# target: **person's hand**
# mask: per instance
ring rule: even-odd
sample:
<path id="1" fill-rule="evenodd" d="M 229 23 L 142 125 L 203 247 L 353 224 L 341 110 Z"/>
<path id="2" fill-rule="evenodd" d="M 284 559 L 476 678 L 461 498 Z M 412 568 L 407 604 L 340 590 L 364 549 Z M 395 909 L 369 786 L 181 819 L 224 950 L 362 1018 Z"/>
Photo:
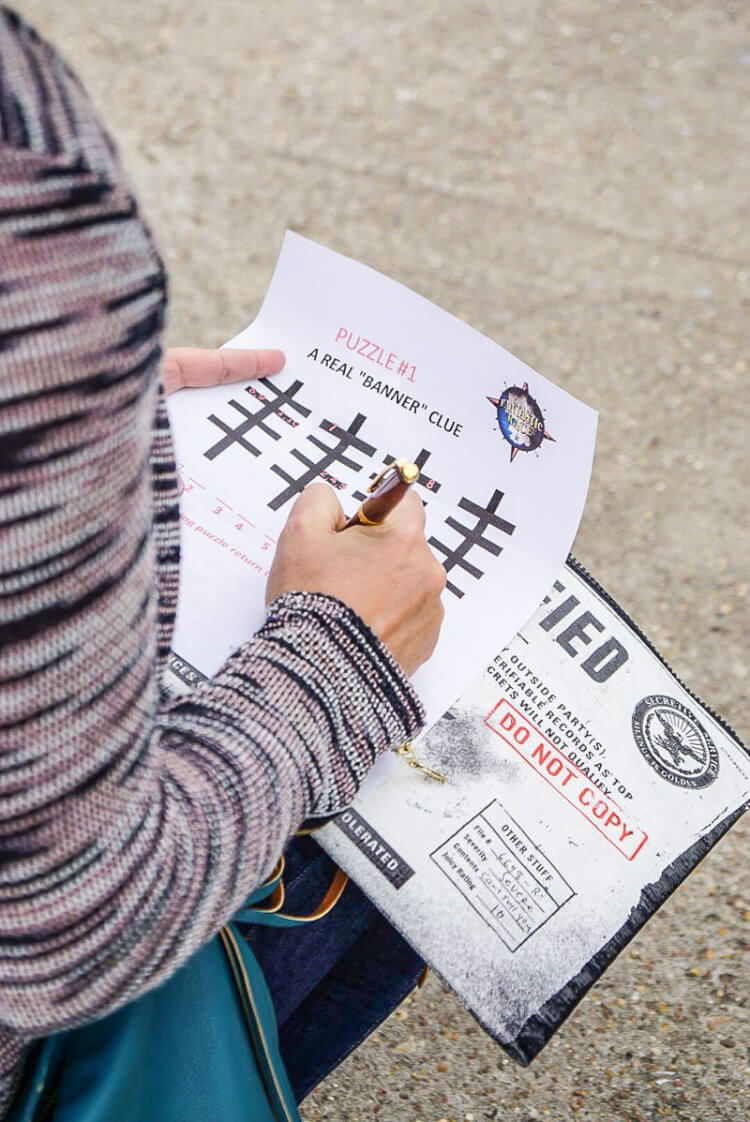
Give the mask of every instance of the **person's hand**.
<path id="1" fill-rule="evenodd" d="M 185 387 L 206 387 L 271 375 L 280 372 L 286 362 L 282 351 L 271 349 L 254 350 L 181 348 L 172 348 L 165 351 L 162 368 L 164 387 L 167 395 Z"/>
<path id="2" fill-rule="evenodd" d="M 424 536 L 425 513 L 419 497 L 410 490 L 382 525 L 374 527 L 356 526 L 337 532 L 347 519 L 333 490 L 325 483 L 313 483 L 300 495 L 292 509 L 277 546 L 266 589 L 266 604 L 287 591 L 324 592 L 341 600 L 358 613 L 384 643 L 409 677 L 434 651 L 444 612 L 440 597 L 446 582 L 445 570 L 430 551 Z"/>

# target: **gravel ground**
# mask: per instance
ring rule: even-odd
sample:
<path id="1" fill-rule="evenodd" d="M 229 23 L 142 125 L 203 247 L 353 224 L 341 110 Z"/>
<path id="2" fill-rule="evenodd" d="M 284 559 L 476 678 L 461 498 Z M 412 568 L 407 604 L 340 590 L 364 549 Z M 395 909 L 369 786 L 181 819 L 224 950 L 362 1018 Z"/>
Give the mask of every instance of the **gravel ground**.
<path id="1" fill-rule="evenodd" d="M 287 225 L 371 264 L 466 319 L 600 410 L 599 451 L 576 553 L 642 625 L 685 680 L 744 734 L 748 735 L 748 359 L 740 350 L 750 288 L 746 197 L 748 93 L 747 7 L 727 2 L 584 0 L 354 2 L 214 0 L 20 0 L 20 11 L 61 47 L 84 79 L 118 140 L 168 261 L 172 278 L 171 341 L 215 345 L 248 321 L 257 309 Z M 310 1098 L 304 1111 L 307 1122 L 485 1120 L 737 1122 L 746 1117 L 746 972 L 748 827 L 741 822 L 638 937 L 529 1070 L 515 1068 L 435 979 Z"/>

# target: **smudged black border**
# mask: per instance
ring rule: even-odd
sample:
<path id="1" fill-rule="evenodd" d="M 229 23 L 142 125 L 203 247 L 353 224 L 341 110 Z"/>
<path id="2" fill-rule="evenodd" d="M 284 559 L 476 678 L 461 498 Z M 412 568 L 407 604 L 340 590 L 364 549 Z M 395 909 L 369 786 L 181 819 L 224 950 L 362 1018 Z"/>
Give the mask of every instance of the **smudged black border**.
<path id="1" fill-rule="evenodd" d="M 657 881 L 644 887 L 638 904 L 632 909 L 627 921 L 603 947 L 592 957 L 582 970 L 545 1003 L 539 1011 L 527 1020 L 512 1042 L 498 1041 L 511 1057 L 524 1066 L 528 1066 L 607 968 L 689 874 L 750 806 L 746 804 L 729 814 L 667 866 Z M 566 563 L 591 589 L 597 593 L 659 660 L 688 695 L 716 721 L 742 751 L 750 753 L 729 724 L 716 713 L 682 682 L 652 643 L 622 608 L 571 554 Z M 498 1039 L 476 1014 L 477 1020 L 494 1039 Z"/>

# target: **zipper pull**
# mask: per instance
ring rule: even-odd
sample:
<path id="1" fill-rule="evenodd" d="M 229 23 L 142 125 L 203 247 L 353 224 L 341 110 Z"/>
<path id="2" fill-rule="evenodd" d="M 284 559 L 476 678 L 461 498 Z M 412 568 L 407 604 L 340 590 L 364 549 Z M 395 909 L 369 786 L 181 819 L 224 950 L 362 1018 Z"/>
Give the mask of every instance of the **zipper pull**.
<path id="1" fill-rule="evenodd" d="M 417 770 L 426 776 L 426 777 L 441 783 L 446 782 L 446 778 L 440 773 L 420 763 L 416 757 L 412 741 L 407 741 L 400 745 L 394 749 L 395 754 L 406 761 L 409 766 Z"/>

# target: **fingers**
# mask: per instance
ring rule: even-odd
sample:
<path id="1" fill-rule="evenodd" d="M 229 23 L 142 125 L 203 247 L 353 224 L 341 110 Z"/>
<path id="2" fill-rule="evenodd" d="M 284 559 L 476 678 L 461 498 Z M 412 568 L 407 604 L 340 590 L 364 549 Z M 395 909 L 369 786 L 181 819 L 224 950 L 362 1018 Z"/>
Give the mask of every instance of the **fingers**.
<path id="1" fill-rule="evenodd" d="M 341 528 L 346 518 L 338 499 L 330 486 L 324 483 L 310 483 L 298 497 L 290 513 L 289 521 L 309 528 L 317 533 L 334 532 Z"/>
<path id="2" fill-rule="evenodd" d="M 425 508 L 420 498 L 414 490 L 410 489 L 401 499 L 395 508 L 389 513 L 382 526 L 390 531 L 399 532 L 406 530 L 411 530 L 423 533 L 425 524 Z"/>
<path id="3" fill-rule="evenodd" d="M 285 364 L 285 355 L 281 351 L 273 349 L 247 350 L 228 349 L 170 348 L 165 352 L 162 371 L 165 390 L 168 394 L 184 387 L 206 387 L 271 375 L 279 372 Z"/>

